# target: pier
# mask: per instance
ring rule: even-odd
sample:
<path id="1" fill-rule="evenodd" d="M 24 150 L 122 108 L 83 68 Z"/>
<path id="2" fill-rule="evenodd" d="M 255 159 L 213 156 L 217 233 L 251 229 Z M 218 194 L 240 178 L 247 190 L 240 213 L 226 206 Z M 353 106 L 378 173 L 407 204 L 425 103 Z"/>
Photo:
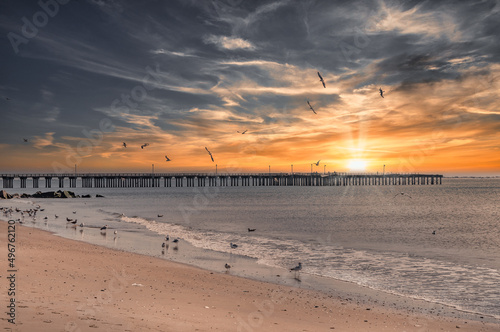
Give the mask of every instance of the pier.
<path id="1" fill-rule="evenodd" d="M 19 179 L 20 188 L 27 188 L 29 179 L 33 188 L 39 188 L 41 181 L 46 189 L 54 187 L 62 188 L 66 186 L 70 188 L 117 188 L 148 187 L 195 187 L 218 186 L 358 186 L 413 185 L 441 185 L 443 175 L 431 174 L 364 174 L 338 173 L 334 172 L 325 174 L 319 173 L 256 173 L 242 174 L 188 173 L 91 173 L 59 174 L 55 173 L 41 174 L 0 174 L 3 188 L 14 188 L 14 180 Z"/>

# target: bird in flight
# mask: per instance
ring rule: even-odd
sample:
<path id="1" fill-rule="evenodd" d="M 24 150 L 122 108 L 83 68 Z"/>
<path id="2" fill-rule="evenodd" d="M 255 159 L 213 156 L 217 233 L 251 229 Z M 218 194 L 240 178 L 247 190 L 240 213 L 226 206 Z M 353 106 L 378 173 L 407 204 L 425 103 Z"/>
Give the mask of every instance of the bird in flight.
<path id="1" fill-rule="evenodd" d="M 5 100 L 9 101 L 12 100 L 8 97 L 5 97 L 4 96 Z"/>
<path id="2" fill-rule="evenodd" d="M 207 147 L 205 147 L 206 151 L 207 151 L 211 158 L 212 162 L 214 162 L 214 159 L 211 152 L 209 151 Z"/>
<path id="3" fill-rule="evenodd" d="M 308 100 L 307 99 L 307 103 L 314 114 L 317 114 L 313 108 Z"/>
<path id="4" fill-rule="evenodd" d="M 28 139 L 24 138 L 23 139 L 24 142 L 28 142 Z"/>
<path id="5" fill-rule="evenodd" d="M 236 131 L 239 133 L 244 134 L 248 131 L 246 130 L 242 131 L 244 132 Z"/>
<path id="6" fill-rule="evenodd" d="M 409 198 L 413 198 L 411 196 L 403 192 L 399 193 L 394 196 L 394 198 L 400 195 L 404 196 L 408 196 Z"/>
<path id="7" fill-rule="evenodd" d="M 326 86 L 325 82 L 323 78 L 319 72 L 317 72 L 318 76 L 319 76 L 320 80 L 322 83 L 324 88 L 326 88 Z"/>
<path id="8" fill-rule="evenodd" d="M 123 143 L 123 147 L 126 148 L 127 148 L 127 145 L 124 141 Z"/>
<path id="9" fill-rule="evenodd" d="M 145 144 L 141 145 L 141 149 L 143 149 L 145 147 L 149 146 L 149 143 L 143 143 Z"/>
<path id="10" fill-rule="evenodd" d="M 167 155 L 165 155 L 166 161 L 167 162 L 171 161 L 171 159 L 169 159 Z"/>
<path id="11" fill-rule="evenodd" d="M 381 86 L 379 89 L 379 92 L 382 98 L 384 98 L 383 93 L 386 91 L 382 90 Z"/>
<path id="12" fill-rule="evenodd" d="M 319 166 L 320 160 L 317 160 L 319 161 L 314 164 L 317 166 Z"/>

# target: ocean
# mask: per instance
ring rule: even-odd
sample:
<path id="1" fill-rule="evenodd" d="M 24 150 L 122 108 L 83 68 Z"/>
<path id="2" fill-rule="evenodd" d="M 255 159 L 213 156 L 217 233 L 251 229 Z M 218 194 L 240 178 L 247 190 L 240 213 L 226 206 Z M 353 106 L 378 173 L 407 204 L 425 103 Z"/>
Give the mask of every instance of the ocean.
<path id="1" fill-rule="evenodd" d="M 265 280 L 297 286 L 296 281 L 319 275 L 323 280 L 336 279 L 392 294 L 453 307 L 459 310 L 500 319 L 500 179 L 465 179 L 445 178 L 442 185 L 410 186 L 283 187 L 127 188 L 66 188 L 78 194 L 91 194 L 93 198 L 59 199 L 0 200 L 0 207 L 29 208 L 37 204 L 46 210 L 38 212 L 36 220 L 25 216 L 23 225 L 49 230 L 66 237 L 105 246 L 173 260 L 216 271 L 224 271 L 224 262 L 232 264 L 231 273 L 260 280 L 265 269 L 283 272 Z M 19 182 L 8 193 L 57 190 L 54 183 L 53 189 L 31 189 L 28 181 L 28 188 L 19 190 Z M 298 276 L 287 270 L 302 262 L 303 269 Z M 67 224 L 66 217 L 83 222 L 84 227 Z M 110 227 L 104 234 L 98 230 L 104 223 Z M 254 262 L 254 269 L 242 263 L 245 259 Z M 167 233 L 170 239 L 167 247 L 161 247 Z M 229 243 L 235 243 L 239 247 L 232 249 Z M 180 239 L 178 244 L 171 243 L 174 238 Z M 21 218 L 15 212 L 12 219 Z M 94 198 L 99 193 L 105 198 Z"/>

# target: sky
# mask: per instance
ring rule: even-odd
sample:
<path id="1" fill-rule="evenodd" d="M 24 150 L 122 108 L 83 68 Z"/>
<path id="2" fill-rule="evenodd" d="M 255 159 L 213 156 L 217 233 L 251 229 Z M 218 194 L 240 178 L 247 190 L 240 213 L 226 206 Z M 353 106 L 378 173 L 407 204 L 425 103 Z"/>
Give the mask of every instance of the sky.
<path id="1" fill-rule="evenodd" d="M 450 175 L 500 175 L 500 109 L 498 100 L 500 64 L 500 1 L 383 1 L 270 0 L 266 1 L 232 0 L 142 0 L 53 0 L 31 1 L 5 0 L 0 3 L 0 172 L 72 172 L 77 168 L 78 172 L 150 172 L 153 166 L 156 172 L 213 172 L 217 164 L 218 172 L 316 172 L 384 172 L 427 173 Z M 318 71 L 324 79 L 326 88 L 320 83 Z M 213 154 L 213 163 L 205 147 Z"/>

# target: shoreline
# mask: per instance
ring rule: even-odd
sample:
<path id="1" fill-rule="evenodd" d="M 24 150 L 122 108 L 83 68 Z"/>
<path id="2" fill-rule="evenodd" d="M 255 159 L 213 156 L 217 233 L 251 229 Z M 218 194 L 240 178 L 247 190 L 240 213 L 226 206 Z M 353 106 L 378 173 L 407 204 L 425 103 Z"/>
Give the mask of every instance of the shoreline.
<path id="1" fill-rule="evenodd" d="M 407 331 L 450 330 L 460 327 L 472 331 L 500 331 L 500 324 L 473 321 L 462 317 L 449 317 L 431 310 L 427 314 L 382 305 L 382 300 L 378 303 L 369 303 L 359 298 L 344 298 L 345 290 L 333 290 L 331 295 L 312 290 L 263 282 L 222 273 L 212 272 L 188 265 L 159 258 L 112 249 L 61 237 L 46 231 L 16 224 L 17 263 L 19 267 L 16 298 L 18 323 L 14 326 L 9 326 L 4 315 L 0 321 L 7 327 L 14 327 L 13 331 L 51 331 L 55 330 L 78 331 L 92 331 L 103 329 L 111 331 L 163 331 L 167 330 L 183 331 L 206 330 L 207 326 L 225 331 L 261 331 L 307 330 L 312 331 L 329 330 L 356 331 L 363 330 L 384 331 L 394 328 L 403 328 Z M 1 221 L 1 237 L 7 238 L 7 222 Z M 7 260 L 7 247 L 2 248 L 2 254 Z M 2 289 L 2 298 L 7 299 L 7 289 Z M 367 289 L 365 293 L 378 293 Z M 6 268 L 0 274 L 6 274 Z"/>

